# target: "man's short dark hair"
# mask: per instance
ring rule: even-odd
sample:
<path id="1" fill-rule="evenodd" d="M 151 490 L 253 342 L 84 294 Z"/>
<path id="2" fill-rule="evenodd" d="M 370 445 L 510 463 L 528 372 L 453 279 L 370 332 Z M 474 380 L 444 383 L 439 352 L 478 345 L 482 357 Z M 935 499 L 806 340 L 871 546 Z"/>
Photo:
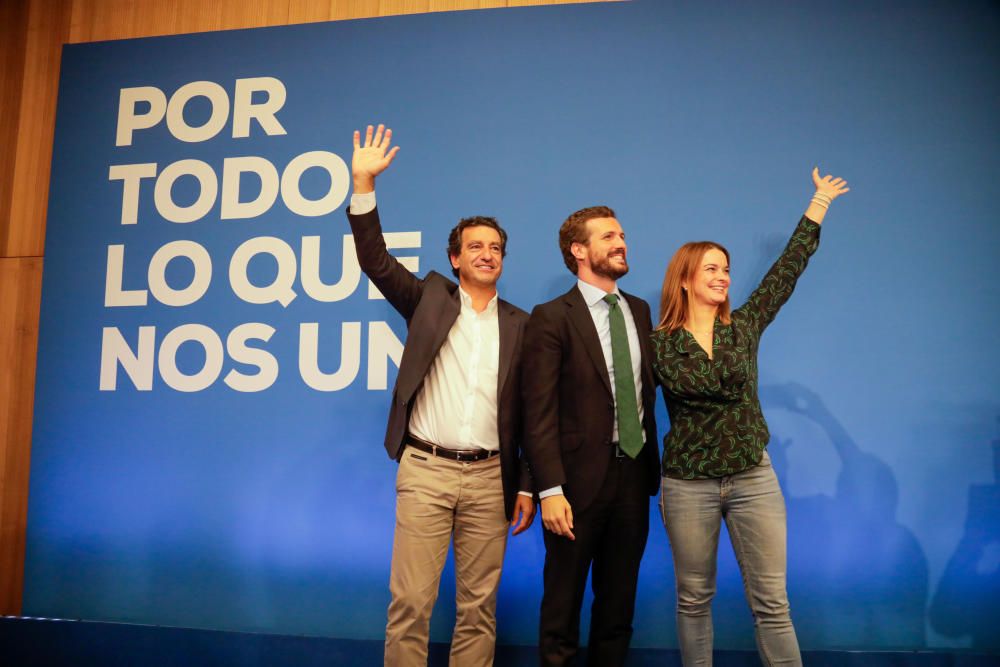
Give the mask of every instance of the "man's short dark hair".
<path id="1" fill-rule="evenodd" d="M 587 222 L 592 219 L 603 218 L 616 218 L 615 212 L 607 206 L 594 206 L 579 210 L 571 214 L 560 227 L 559 234 L 559 246 L 563 256 L 564 262 L 569 270 L 575 275 L 578 271 L 578 264 L 576 259 L 573 255 L 571 249 L 573 243 L 579 243 L 585 245 L 589 245 L 589 236 L 587 228 Z"/>
<path id="2" fill-rule="evenodd" d="M 447 251 L 449 258 L 449 264 L 452 257 L 456 257 L 461 254 L 462 242 L 462 234 L 464 230 L 470 227 L 481 226 L 489 227 L 497 231 L 501 240 L 501 258 L 505 257 L 506 253 L 507 234 L 495 218 L 484 216 L 475 216 L 461 219 L 458 224 L 452 229 L 449 235 Z M 458 269 L 453 267 L 452 270 L 454 276 L 458 277 L 459 273 Z"/>

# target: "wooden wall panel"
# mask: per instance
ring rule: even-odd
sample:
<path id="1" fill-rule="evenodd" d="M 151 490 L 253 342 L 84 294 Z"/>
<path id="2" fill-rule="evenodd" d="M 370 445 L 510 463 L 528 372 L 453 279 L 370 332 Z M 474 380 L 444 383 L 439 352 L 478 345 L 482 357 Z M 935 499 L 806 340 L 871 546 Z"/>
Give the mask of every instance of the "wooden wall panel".
<path id="1" fill-rule="evenodd" d="M 43 255 L 45 220 L 61 50 L 68 32 L 70 13 L 69 0 L 35 0 L 29 3 L 22 87 L 18 116 L 18 129 L 14 151 L 14 174 L 7 237 L 3 248 L 5 256 L 25 257 Z M 4 147 L 5 154 L 9 147 Z"/>
<path id="2" fill-rule="evenodd" d="M 289 3 L 276 3 L 271 0 L 249 0 L 239 3 L 219 3 L 222 9 L 220 19 L 222 29 L 235 29 L 248 27 L 285 25 L 289 23 Z"/>
<path id="3" fill-rule="evenodd" d="M 508 0 L 506 4 L 509 7 L 538 6 L 557 4 L 578 4 L 602 2 L 628 1 L 626 0 L 562 0 L 558 2 L 552 2 L 545 0 Z"/>
<path id="4" fill-rule="evenodd" d="M 98 2 L 71 1 L 72 8 L 71 17 L 70 42 L 83 42 L 126 37 L 132 31 L 136 10 L 135 3 L 131 0 L 105 0 Z M 150 3 L 149 12 L 159 14 L 160 10 L 172 8 L 173 3 Z"/>
<path id="5" fill-rule="evenodd" d="M 19 2 L 0 2 L 0 101 L 0 146 L 4 149 L 0 155 L 0 256 L 6 256 L 10 231 L 10 211 L 14 174 L 13 148 L 16 144 L 24 68 L 25 46 L 27 31 L 27 5 Z"/>
<path id="6" fill-rule="evenodd" d="M 200 0 L 72 0 L 72 20 L 69 42 L 73 43 L 231 29 L 272 26 L 321 21 L 353 19 L 437 11 L 448 11 L 534 5 L 563 4 L 609 1 L 614 0 L 217 0 L 211 3 Z"/>
<path id="7" fill-rule="evenodd" d="M 381 0 L 379 3 L 379 16 L 424 13 L 430 11 L 430 0 Z"/>
<path id="8" fill-rule="evenodd" d="M 30 451 L 42 268 L 42 258 L 0 258 L 0 400 L 0 479 L 0 614 L 16 614 L 21 611 Z"/>
<path id="9" fill-rule="evenodd" d="M 508 6 L 508 0 L 481 0 L 475 1 L 453 0 L 430 0 L 429 5 L 429 11 L 450 11 L 472 9 L 476 9 L 499 8 Z"/>
<path id="10" fill-rule="evenodd" d="M 44 234 L 61 49 L 63 44 L 197 32 L 427 12 L 614 0 L 213 0 L 0 0 L 0 227 L 0 614 L 19 614 L 21 607 L 27 499 Z"/>
<path id="11" fill-rule="evenodd" d="M 336 3 L 331 0 L 301 0 L 289 3 L 288 23 L 291 24 L 335 20 L 347 18 L 354 18 L 354 16 L 336 16 L 332 5 L 345 3 Z M 377 0 L 370 0 L 367 4 L 375 6 L 377 11 Z"/>

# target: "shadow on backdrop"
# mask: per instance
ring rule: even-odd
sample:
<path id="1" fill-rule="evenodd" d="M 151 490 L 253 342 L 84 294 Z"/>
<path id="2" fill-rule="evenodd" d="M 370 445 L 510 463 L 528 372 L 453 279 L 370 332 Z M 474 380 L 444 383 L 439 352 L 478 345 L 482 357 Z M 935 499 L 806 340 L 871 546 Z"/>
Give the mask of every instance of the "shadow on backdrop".
<path id="1" fill-rule="evenodd" d="M 925 614 L 929 585 L 928 560 L 913 533 L 896 520 L 899 498 L 898 484 L 890 467 L 872 454 L 861 450 L 816 394 L 802 385 L 790 383 L 761 387 L 760 394 L 766 412 L 781 408 L 810 420 L 827 435 L 841 465 L 832 497 L 822 493 L 794 497 L 788 493 L 789 451 L 794 447 L 815 448 L 823 443 L 795 443 L 793 438 L 773 435 L 768 450 L 786 496 L 789 535 L 788 568 L 789 591 L 797 634 L 803 647 L 839 644 L 838 638 L 850 637 L 853 646 L 926 647 Z"/>
<path id="2" fill-rule="evenodd" d="M 968 511 L 961 540 L 947 564 L 930 607 L 930 619 L 934 629 L 943 635 L 954 638 L 971 637 L 973 649 L 1000 650 L 1000 527 L 1000 439 L 992 441 L 994 469 L 994 484 L 970 485 L 968 493 Z"/>

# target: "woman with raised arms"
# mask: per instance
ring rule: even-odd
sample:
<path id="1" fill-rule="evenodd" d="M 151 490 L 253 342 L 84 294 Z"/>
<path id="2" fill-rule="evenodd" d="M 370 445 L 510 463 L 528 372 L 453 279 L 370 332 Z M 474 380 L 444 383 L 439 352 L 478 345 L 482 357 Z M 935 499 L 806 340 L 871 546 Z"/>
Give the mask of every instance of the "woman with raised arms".
<path id="1" fill-rule="evenodd" d="M 813 169 L 814 195 L 785 249 L 743 306 L 731 312 L 729 294 L 729 251 L 715 242 L 686 243 L 671 258 L 663 283 L 659 325 L 652 335 L 655 351 L 654 370 L 662 389 L 672 426 L 664 441 L 661 510 L 674 557 L 677 592 L 677 631 L 684 666 L 711 665 L 713 636 L 710 605 L 716 589 L 716 560 L 721 521 L 725 520 L 743 577 L 749 605 L 753 613 L 758 650 L 764 665 L 801 665 L 801 656 L 790 616 L 786 585 L 786 516 L 784 500 L 766 450 L 769 434 L 758 399 L 758 349 L 761 335 L 790 296 L 798 279 L 818 246 L 820 226 L 832 201 L 849 190 L 843 178 L 822 177 Z"/>

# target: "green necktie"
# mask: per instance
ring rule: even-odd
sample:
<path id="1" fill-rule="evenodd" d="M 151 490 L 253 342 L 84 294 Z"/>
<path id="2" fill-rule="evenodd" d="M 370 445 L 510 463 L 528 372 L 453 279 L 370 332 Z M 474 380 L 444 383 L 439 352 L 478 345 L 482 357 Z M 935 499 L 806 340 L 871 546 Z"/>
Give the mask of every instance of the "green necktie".
<path id="1" fill-rule="evenodd" d="M 624 316 L 616 294 L 608 294 L 602 299 L 609 304 L 609 313 L 614 380 L 616 399 L 619 446 L 624 453 L 634 459 L 643 447 L 642 431 L 640 423 L 628 336 Z"/>

